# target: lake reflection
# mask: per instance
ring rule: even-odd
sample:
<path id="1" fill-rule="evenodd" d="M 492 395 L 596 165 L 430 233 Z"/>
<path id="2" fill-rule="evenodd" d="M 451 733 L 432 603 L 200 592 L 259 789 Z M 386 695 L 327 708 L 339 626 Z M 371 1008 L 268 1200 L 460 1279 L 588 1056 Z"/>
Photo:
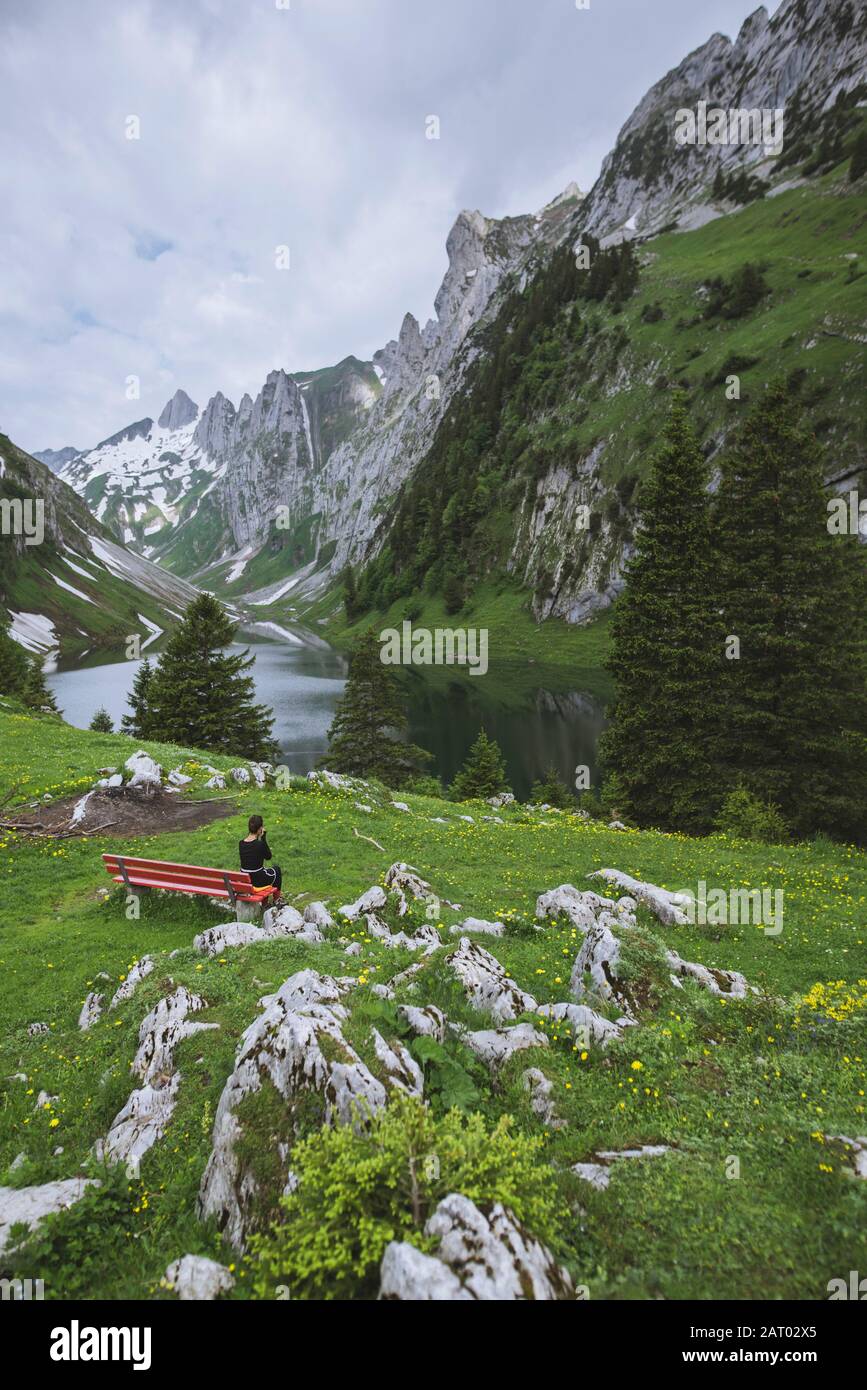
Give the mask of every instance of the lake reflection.
<path id="1" fill-rule="evenodd" d="M 409 738 L 435 755 L 431 769 L 448 783 L 457 771 L 482 726 L 502 746 L 512 787 L 519 798 L 526 798 L 533 782 L 553 764 L 568 785 L 573 785 L 575 765 L 587 764 L 595 775 L 597 742 L 604 723 L 604 704 L 598 697 L 578 692 L 555 693 L 541 689 L 529 690 L 518 699 L 503 676 L 493 672 L 474 680 L 427 683 L 415 669 L 407 689 Z M 275 717 L 274 731 L 285 763 L 294 773 L 304 773 L 316 766 L 327 747 L 327 731 L 346 678 L 346 659 L 314 635 L 306 635 L 296 643 L 266 640 L 252 633 L 244 643 L 232 646 L 234 652 L 248 647 L 255 660 L 253 672 L 258 700 L 272 707 Z M 87 727 L 100 704 L 107 709 L 117 727 L 128 709 L 127 697 L 140 662 L 104 659 L 93 664 L 61 662 L 46 678 L 67 721 L 79 727 Z"/>

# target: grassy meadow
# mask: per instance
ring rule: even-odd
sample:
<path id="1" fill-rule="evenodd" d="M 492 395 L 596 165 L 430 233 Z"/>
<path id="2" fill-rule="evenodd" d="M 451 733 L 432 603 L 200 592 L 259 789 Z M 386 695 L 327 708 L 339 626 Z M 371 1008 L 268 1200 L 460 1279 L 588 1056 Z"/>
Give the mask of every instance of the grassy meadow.
<path id="1" fill-rule="evenodd" d="M 493 1085 L 486 1068 L 453 1038 L 445 1044 L 467 1075 L 463 1104 L 493 1124 L 508 1113 L 517 1131 L 540 1139 L 537 1161 L 554 1171 L 558 1195 L 556 1253 L 594 1298 L 823 1299 L 830 1279 L 867 1266 L 867 1183 L 856 1180 L 834 1135 L 867 1133 L 867 859 L 862 851 L 826 842 L 772 847 L 715 837 L 699 840 L 655 832 L 617 831 L 572 816 L 507 806 L 501 824 L 481 819 L 491 808 L 406 795 L 410 814 L 388 805 L 390 794 L 373 786 L 364 814 L 347 794 L 326 792 L 295 778 L 287 790 L 237 788 L 233 817 L 191 832 L 144 837 L 122 845 L 109 836 L 53 841 L 0 831 L 0 1183 L 19 1187 L 86 1172 L 102 1180 L 85 1198 L 0 1259 L 3 1274 L 44 1278 L 47 1298 L 145 1298 L 170 1296 L 160 1281 L 169 1262 L 188 1252 L 207 1254 L 234 1267 L 237 1297 L 250 1297 L 256 1271 L 196 1217 L 195 1198 L 210 1149 L 213 1118 L 241 1034 L 257 1015 L 259 999 L 301 968 L 355 978 L 346 1035 L 374 1070 L 370 1026 L 396 1036 L 395 1007 L 370 994 L 415 957 L 384 946 L 340 918 L 321 946 L 280 939 L 206 959 L 192 948 L 194 934 L 227 916 L 202 901 L 143 894 L 140 920 L 127 920 L 123 895 L 112 890 L 99 858 L 104 850 L 234 868 L 237 842 L 252 811 L 262 812 L 290 902 L 324 899 L 333 913 L 382 878 L 392 861 L 407 860 L 459 911 L 441 906 L 442 949 L 430 958 L 415 989 L 403 985 L 396 1002 L 436 1003 L 455 1021 L 486 1028 L 443 961 L 455 941 L 448 927 L 468 915 L 506 922 L 503 939 L 478 939 L 539 1002 L 566 1000 L 579 935 L 564 919 L 532 930 L 536 895 L 608 865 L 674 890 L 693 886 L 784 889 L 784 930 L 774 938 L 755 926 L 663 927 L 640 908 L 638 923 L 688 959 L 742 971 L 760 992 L 739 1002 L 660 982 L 639 1025 L 605 1050 L 578 1048 L 566 1029 L 548 1023 L 549 1046 L 514 1056 Z M 179 1101 L 166 1135 L 146 1155 L 138 1178 L 101 1167 L 90 1151 L 127 1099 L 140 1022 L 172 982 L 188 985 L 208 1001 L 202 1020 L 220 1025 L 179 1044 Z M 12 806 L 87 790 L 102 766 L 120 765 L 137 746 L 122 736 L 84 732 L 0 703 L 1 795 L 17 786 Z M 672 1151 L 659 1158 L 615 1165 L 608 1190 L 596 1191 L 569 1170 L 597 1150 L 666 1143 Z M 112 991 L 145 952 L 156 967 L 131 998 L 83 1033 L 76 1024 L 88 990 Z M 520 1078 L 529 1064 L 546 1072 L 562 1127 L 543 1126 L 533 1113 Z M 274 1150 L 279 1122 L 271 1105 L 249 1110 L 247 1141 L 265 1157 Z M 208 796 L 196 750 L 146 745 L 166 769 L 183 765 L 194 777 L 193 796 Z M 48 1034 L 27 1036 L 33 1021 L 48 1023 Z M 345 956 L 350 941 L 361 941 L 361 956 Z"/>

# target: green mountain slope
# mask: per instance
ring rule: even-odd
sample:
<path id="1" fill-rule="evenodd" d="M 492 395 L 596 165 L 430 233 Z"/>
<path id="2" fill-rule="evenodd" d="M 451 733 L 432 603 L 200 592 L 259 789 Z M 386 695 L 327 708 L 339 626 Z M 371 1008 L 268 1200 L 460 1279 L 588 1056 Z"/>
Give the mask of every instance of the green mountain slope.
<path id="1" fill-rule="evenodd" d="M 84 500 L 45 466 L 0 434 L 0 497 L 10 504 L 40 501 L 44 509 L 44 537 L 39 544 L 27 544 L 24 534 L 0 536 L 0 605 L 10 617 L 13 636 L 34 652 L 72 654 L 91 648 L 115 648 L 136 632 L 144 644 L 173 623 L 196 592 L 189 584 L 168 574 L 120 545 L 106 528 L 93 518 Z"/>
<path id="2" fill-rule="evenodd" d="M 382 551 L 362 576 L 359 595 L 366 610 L 383 611 L 399 600 L 452 588 L 468 596 L 492 572 L 510 575 L 529 591 L 532 616 L 584 621 L 615 598 L 641 500 L 641 481 L 675 385 L 687 390 L 692 418 L 709 458 L 714 458 L 769 380 L 782 374 L 798 394 L 815 432 L 828 449 L 828 483 L 846 490 L 864 481 L 867 464 L 867 273 L 867 196 L 862 181 L 851 185 L 844 162 L 823 177 L 757 201 L 694 231 L 662 235 L 635 249 L 639 272 L 633 293 L 624 294 L 618 251 L 594 251 L 595 272 L 578 270 L 568 249 L 559 250 L 524 290 L 513 294 L 483 341 L 486 349 L 442 425 L 423 467 L 407 485 L 381 530 Z M 730 377 L 739 377 L 739 399 L 728 387 Z"/>

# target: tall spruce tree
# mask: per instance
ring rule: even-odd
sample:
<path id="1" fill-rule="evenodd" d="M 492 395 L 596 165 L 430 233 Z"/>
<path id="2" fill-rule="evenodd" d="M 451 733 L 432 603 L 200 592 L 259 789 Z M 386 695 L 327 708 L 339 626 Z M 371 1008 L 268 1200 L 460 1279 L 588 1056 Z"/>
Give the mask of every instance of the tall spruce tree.
<path id="1" fill-rule="evenodd" d="M 235 628 L 222 605 L 212 596 L 203 592 L 188 606 L 183 620 L 168 641 L 147 689 L 148 733 L 151 738 L 254 758 L 271 757 L 276 750 L 272 735 L 273 715 L 270 709 L 254 702 L 254 681 L 248 673 L 255 660 L 246 653 L 232 654 L 224 650 L 233 640 Z"/>
<path id="2" fill-rule="evenodd" d="M 8 631 L 8 626 L 0 613 L 0 691 L 4 694 L 22 699 L 29 677 L 30 660 L 28 654 L 22 646 L 13 640 Z"/>
<path id="3" fill-rule="evenodd" d="M 0 692 L 13 696 L 32 709 L 58 713 L 53 692 L 47 687 L 40 657 L 27 652 L 9 635 L 7 623 L 3 620 L 0 624 Z"/>
<path id="4" fill-rule="evenodd" d="M 371 626 L 361 637 L 353 650 L 347 682 L 328 733 L 328 750 L 319 765 L 340 774 L 378 778 L 390 787 L 399 787 L 432 757 L 428 752 L 400 738 L 407 728 L 400 687 L 393 669 L 381 662 L 381 649 L 375 629 Z"/>
<path id="5" fill-rule="evenodd" d="M 487 798 L 510 790 L 507 778 L 504 756 L 496 740 L 489 738 L 484 727 L 479 733 L 463 765 L 453 781 L 450 790 L 453 799 L 457 801 Z"/>
<path id="6" fill-rule="evenodd" d="M 608 664 L 616 683 L 616 694 L 600 747 L 611 794 L 623 811 L 638 823 L 698 834 L 709 829 L 721 795 L 715 777 L 716 747 L 721 716 L 719 690 L 723 664 L 723 632 L 713 598 L 713 570 L 706 465 L 688 421 L 685 400 L 679 393 L 672 404 L 663 442 L 652 467 L 634 553 L 626 572 L 626 587 L 614 610 L 613 650 Z"/>
<path id="7" fill-rule="evenodd" d="M 153 674 L 153 668 L 148 658 L 144 658 L 134 678 L 132 689 L 127 698 L 127 702 L 131 708 L 131 713 L 123 715 L 121 722 L 121 732 L 139 738 L 150 737 L 149 693 Z"/>
<path id="8" fill-rule="evenodd" d="M 733 450 L 725 457 L 715 511 L 725 633 L 739 640 L 739 658 L 725 662 L 726 760 L 730 785 L 744 785 L 761 798 L 778 804 L 790 825 L 801 835 L 819 831 L 863 837 L 867 823 L 867 558 L 855 535 L 831 533 L 821 450 L 800 421 L 798 405 L 782 382 L 772 386 L 746 423 Z"/>

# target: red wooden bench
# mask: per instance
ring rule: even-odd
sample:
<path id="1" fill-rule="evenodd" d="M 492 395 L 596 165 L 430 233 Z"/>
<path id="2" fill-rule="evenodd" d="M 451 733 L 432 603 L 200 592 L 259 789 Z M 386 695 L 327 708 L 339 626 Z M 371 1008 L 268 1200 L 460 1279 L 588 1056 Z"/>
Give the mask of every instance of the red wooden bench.
<path id="1" fill-rule="evenodd" d="M 273 885 L 259 888 L 253 886 L 247 873 L 240 870 L 233 871 L 109 854 L 102 854 L 107 873 L 118 883 L 122 883 L 130 890 L 138 888 L 152 888 L 228 899 L 233 908 L 237 902 L 258 904 L 271 897 L 277 890 Z"/>

